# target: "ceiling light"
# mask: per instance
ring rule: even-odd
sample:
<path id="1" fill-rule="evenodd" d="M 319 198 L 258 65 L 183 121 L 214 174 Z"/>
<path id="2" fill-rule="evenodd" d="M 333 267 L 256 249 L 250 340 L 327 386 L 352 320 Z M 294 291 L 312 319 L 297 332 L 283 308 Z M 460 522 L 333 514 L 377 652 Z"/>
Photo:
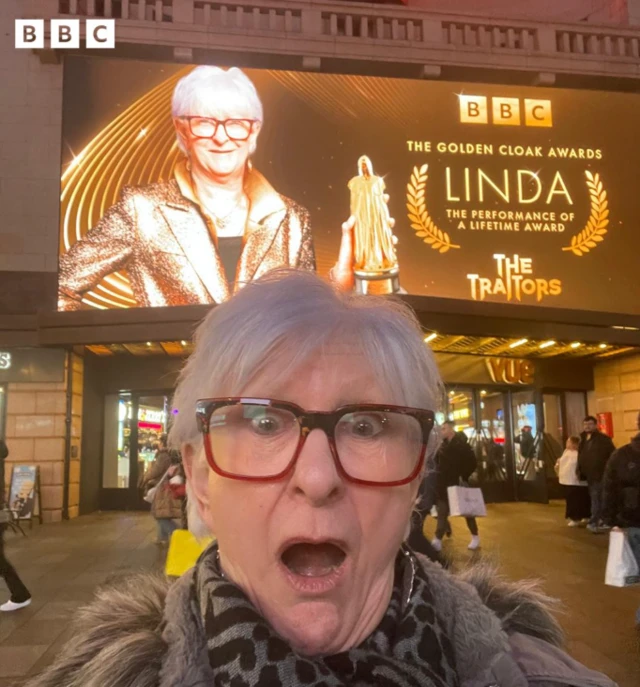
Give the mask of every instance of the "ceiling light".
<path id="1" fill-rule="evenodd" d="M 581 347 L 582 344 L 579 342 L 574 342 L 570 344 L 570 346 L 572 349 L 576 349 L 580 347 Z"/>
<path id="2" fill-rule="evenodd" d="M 425 337 L 424 340 L 425 343 L 429 343 L 435 339 L 436 339 L 438 335 L 436 332 L 432 332 L 432 333 Z"/>
<path id="3" fill-rule="evenodd" d="M 557 343 L 553 340 L 549 340 L 539 345 L 540 350 L 541 349 L 545 349 L 555 345 Z"/>
<path id="4" fill-rule="evenodd" d="M 187 341 L 183 340 L 182 339 L 181 344 L 183 347 L 187 345 Z"/>
<path id="5" fill-rule="evenodd" d="M 487 391 L 486 393 L 486 390 L 481 390 L 480 394 L 483 396 L 486 395 Z"/>
<path id="6" fill-rule="evenodd" d="M 146 342 L 146 346 L 149 347 L 153 346 L 152 345 L 152 343 L 150 342 Z"/>
<path id="7" fill-rule="evenodd" d="M 528 342 L 528 339 L 524 338 L 510 344 L 509 349 L 513 349 L 522 345 Z"/>
<path id="8" fill-rule="evenodd" d="M 600 349 L 606 349 L 608 346 L 609 345 L 605 343 L 601 343 L 599 346 Z"/>

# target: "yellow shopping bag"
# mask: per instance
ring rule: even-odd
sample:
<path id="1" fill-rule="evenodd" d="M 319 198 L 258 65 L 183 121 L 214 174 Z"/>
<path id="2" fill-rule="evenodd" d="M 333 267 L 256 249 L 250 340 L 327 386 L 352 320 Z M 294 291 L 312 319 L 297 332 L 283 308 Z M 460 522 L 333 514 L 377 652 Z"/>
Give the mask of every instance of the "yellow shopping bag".
<path id="1" fill-rule="evenodd" d="M 177 577 L 182 575 L 194 566 L 198 558 L 205 548 L 211 544 L 213 539 L 198 540 L 188 530 L 178 529 L 173 532 L 170 540 L 165 567 L 165 575 Z"/>

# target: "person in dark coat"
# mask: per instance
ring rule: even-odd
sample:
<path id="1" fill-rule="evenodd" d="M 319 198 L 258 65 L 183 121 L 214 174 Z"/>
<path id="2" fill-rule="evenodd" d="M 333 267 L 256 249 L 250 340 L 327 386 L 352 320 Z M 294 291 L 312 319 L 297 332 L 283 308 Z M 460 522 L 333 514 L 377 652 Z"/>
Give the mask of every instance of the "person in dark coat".
<path id="1" fill-rule="evenodd" d="M 431 542 L 436 551 L 440 551 L 442 547 L 442 540 L 445 534 L 450 534 L 451 530 L 448 518 L 449 514 L 448 487 L 466 483 L 476 468 L 477 463 L 475 455 L 464 433 L 455 431 L 455 424 L 451 421 L 445 421 L 441 429 L 443 440 L 437 456 L 437 466 L 436 505 L 438 513 L 438 521 L 435 538 Z M 473 551 L 480 547 L 480 542 L 477 524 L 474 517 L 466 518 L 466 522 L 472 537 L 468 548 Z"/>
<path id="2" fill-rule="evenodd" d="M 639 432 L 628 444 L 615 451 L 606 466 L 604 478 L 604 504 L 603 508 L 604 520 L 607 526 L 627 529 L 628 539 L 637 558 L 640 557 L 640 434 Z M 636 612 L 636 624 L 640 630 L 640 607 Z M 640 432 L 640 412 L 637 417 L 637 428 Z"/>
<path id="3" fill-rule="evenodd" d="M 6 558 L 4 552 L 4 530 L 6 526 L 0 521 L 0 576 L 5 580 L 10 593 L 10 599 L 0 606 L 0 612 L 8 612 L 18 610 L 31 604 L 31 594 L 22 581 L 13 567 Z M 5 491 L 4 476 L 4 462 L 9 453 L 6 443 L 0 438 L 0 512 L 4 507 L 4 495 Z"/>
<path id="4" fill-rule="evenodd" d="M 581 477 L 587 481 L 589 488 L 591 503 L 591 518 L 587 528 L 594 533 L 603 532 L 603 482 L 605 470 L 608 461 L 615 449 L 614 445 L 610 437 L 598 430 L 596 417 L 587 416 L 583 422 L 584 432 L 579 436 L 581 440 L 578 455 L 578 466 Z"/>
<path id="5" fill-rule="evenodd" d="M 607 525 L 625 528 L 640 528 L 640 432 L 626 445 L 615 451 L 606 466 L 603 485 L 604 489 L 604 504 L 603 508 L 604 520 Z M 640 412 L 637 419 L 637 426 L 640 431 Z"/>

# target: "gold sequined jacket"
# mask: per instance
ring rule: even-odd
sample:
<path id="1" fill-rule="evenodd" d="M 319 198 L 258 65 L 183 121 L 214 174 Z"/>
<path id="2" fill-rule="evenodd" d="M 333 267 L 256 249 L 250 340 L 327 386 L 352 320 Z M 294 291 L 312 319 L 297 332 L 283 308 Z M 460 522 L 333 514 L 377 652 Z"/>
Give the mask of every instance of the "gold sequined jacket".
<path id="1" fill-rule="evenodd" d="M 124 187 L 120 200 L 107 211 L 98 223 L 60 259 L 59 288 L 59 310 L 75 310 L 81 308 L 83 295 L 98 284 L 104 277 L 117 271 L 127 271 L 137 306 L 159 306 L 220 303 L 230 298 L 230 290 L 222 263 L 212 238 L 215 233 L 211 219 L 203 210 L 194 196 L 183 165 L 176 169 L 176 178 L 142 187 Z M 251 205 L 241 254 L 236 273 L 236 288 L 275 268 L 286 267 L 315 270 L 315 258 L 308 211 L 293 201 L 277 193 L 260 173 L 253 169 L 246 174 L 245 189 Z"/>

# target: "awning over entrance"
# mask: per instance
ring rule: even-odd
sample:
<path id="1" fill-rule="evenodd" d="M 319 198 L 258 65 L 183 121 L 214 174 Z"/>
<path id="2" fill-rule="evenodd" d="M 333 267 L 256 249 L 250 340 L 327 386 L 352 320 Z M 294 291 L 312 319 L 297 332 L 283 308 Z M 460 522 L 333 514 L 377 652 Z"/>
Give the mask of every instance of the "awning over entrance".
<path id="1" fill-rule="evenodd" d="M 431 332 L 426 332 L 425 341 L 434 352 L 493 357 L 505 357 L 543 359 L 554 358 L 587 359 L 597 361 L 640 352 L 640 347 L 624 346 L 602 343 L 587 343 L 576 341 L 535 340 L 485 336 L 483 337 Z M 129 355 L 146 357 L 151 356 L 160 356 L 183 357 L 189 355 L 193 349 L 191 340 L 184 339 L 179 341 L 157 341 L 99 344 L 90 345 L 86 348 L 97 356 L 110 356 Z"/>

